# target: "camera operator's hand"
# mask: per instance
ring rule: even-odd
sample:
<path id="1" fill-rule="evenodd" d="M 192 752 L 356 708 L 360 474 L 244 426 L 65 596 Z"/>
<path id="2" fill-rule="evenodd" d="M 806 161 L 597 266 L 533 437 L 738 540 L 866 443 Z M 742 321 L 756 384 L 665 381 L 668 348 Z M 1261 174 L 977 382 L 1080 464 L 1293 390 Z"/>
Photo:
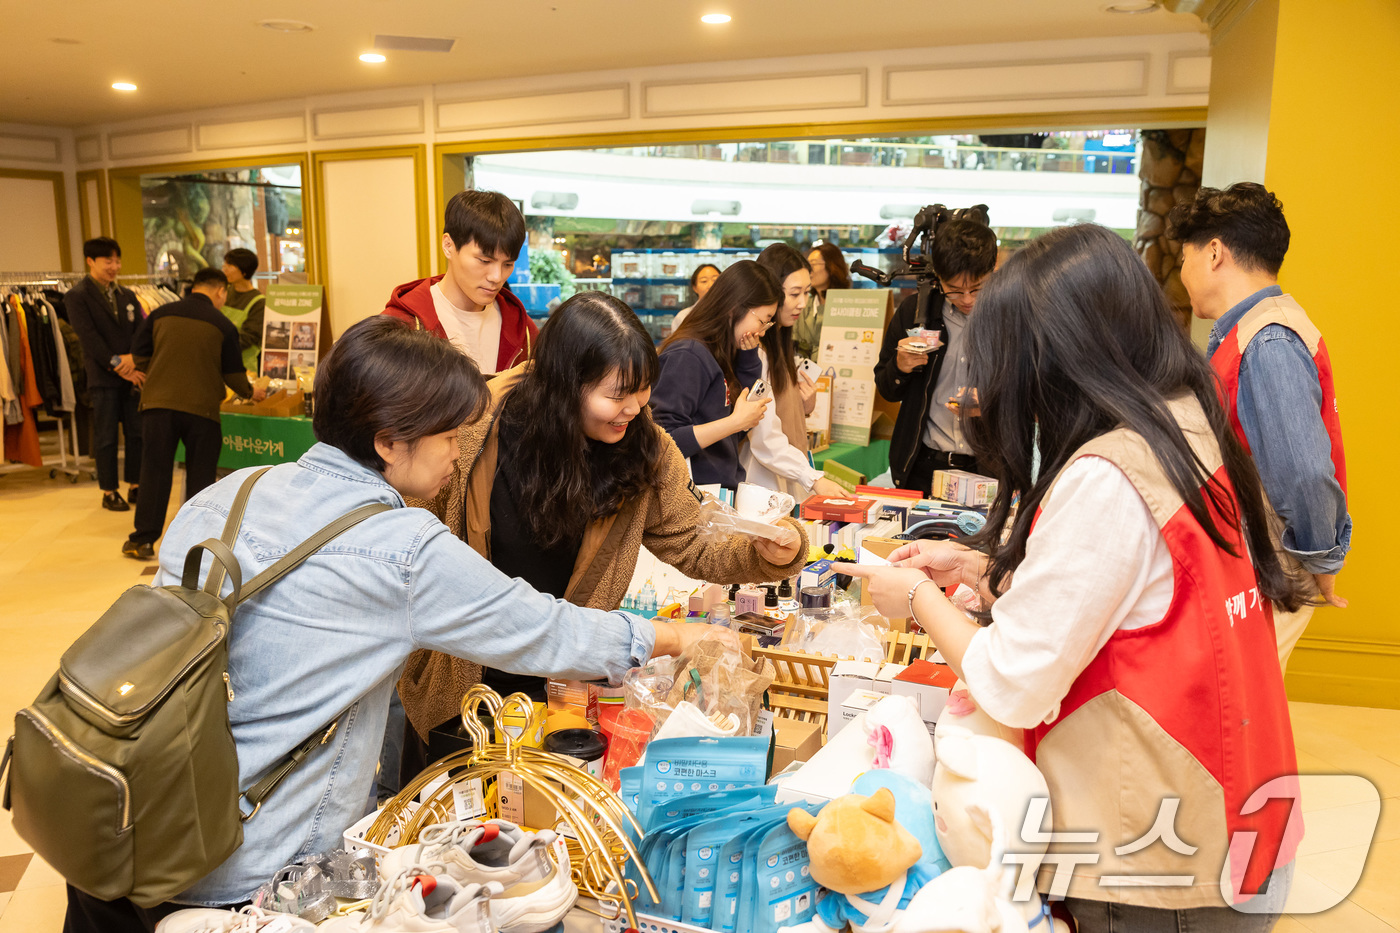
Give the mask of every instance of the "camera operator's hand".
<path id="1" fill-rule="evenodd" d="M 900 372 L 907 374 L 911 373 L 927 364 L 928 358 L 928 353 L 906 349 L 907 345 L 915 341 L 915 338 L 906 337 L 897 344 L 896 365 Z"/>

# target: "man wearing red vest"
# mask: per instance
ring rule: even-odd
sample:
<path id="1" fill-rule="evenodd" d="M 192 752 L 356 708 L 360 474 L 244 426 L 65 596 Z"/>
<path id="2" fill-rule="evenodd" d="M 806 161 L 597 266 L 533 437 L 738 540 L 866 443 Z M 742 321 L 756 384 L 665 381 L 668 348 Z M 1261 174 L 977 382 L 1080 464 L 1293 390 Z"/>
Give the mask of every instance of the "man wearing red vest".
<path id="1" fill-rule="evenodd" d="M 1273 528 L 1285 565 L 1310 581 L 1319 601 L 1345 608 L 1347 601 L 1335 593 L 1335 580 L 1350 547 L 1352 524 L 1347 505 L 1345 460 L 1330 358 L 1319 331 L 1293 297 L 1282 292 L 1276 279 L 1289 244 L 1290 232 L 1279 201 L 1260 184 L 1240 182 L 1223 190 L 1202 187 L 1193 203 L 1176 206 L 1168 220 L 1168 235 L 1183 244 L 1182 279 L 1197 317 L 1214 321 L 1207 348 L 1234 431 L 1252 454 L 1276 521 Z M 1274 612 L 1280 661 L 1283 668 L 1314 610 L 1307 604 L 1296 613 Z"/>

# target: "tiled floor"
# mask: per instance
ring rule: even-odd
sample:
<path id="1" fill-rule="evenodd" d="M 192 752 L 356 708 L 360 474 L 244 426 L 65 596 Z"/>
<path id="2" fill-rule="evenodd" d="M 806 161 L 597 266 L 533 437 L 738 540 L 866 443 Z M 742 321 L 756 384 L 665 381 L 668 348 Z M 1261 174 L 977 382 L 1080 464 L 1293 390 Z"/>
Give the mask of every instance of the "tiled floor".
<path id="1" fill-rule="evenodd" d="M 0 471 L 0 694 L 0 724 L 9 725 L 15 711 L 30 702 L 55 669 L 59 655 L 123 588 L 142 582 L 144 565 L 120 556 L 119 545 L 131 529 L 132 513 L 103 512 L 95 484 L 48 479 L 47 471 Z M 1282 933 L 1383 933 L 1400 930 L 1400 711 L 1292 704 L 1292 712 L 1301 770 L 1310 774 L 1362 775 L 1379 788 L 1380 822 L 1372 847 L 1348 846 L 1348 830 L 1373 820 L 1377 801 L 1366 786 L 1355 781 L 1310 779 L 1304 789 L 1306 834 L 1295 886 L 1294 903 L 1345 888 L 1364 863 L 1360 883 L 1346 900 L 1328 912 L 1287 916 L 1276 928 Z M 61 929 L 65 899 L 61 879 L 14 834 L 8 816 L 0 816 L 0 933 L 55 933 Z"/>

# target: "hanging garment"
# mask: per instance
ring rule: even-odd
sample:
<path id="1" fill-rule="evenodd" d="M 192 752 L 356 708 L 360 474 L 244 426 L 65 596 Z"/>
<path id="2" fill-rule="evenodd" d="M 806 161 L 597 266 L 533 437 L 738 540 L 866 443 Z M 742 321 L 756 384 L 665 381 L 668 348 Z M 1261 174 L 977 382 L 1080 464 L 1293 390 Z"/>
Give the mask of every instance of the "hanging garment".
<path id="1" fill-rule="evenodd" d="M 6 425 L 4 429 L 4 456 L 7 461 L 19 461 L 40 469 L 43 465 L 36 422 L 32 409 L 44 403 L 34 376 L 25 316 L 22 311 L 12 315 L 12 321 L 16 324 L 19 338 L 11 342 L 18 345 L 22 374 L 22 385 L 17 379 L 16 384 L 22 409 L 22 421 L 15 425 Z"/>
<path id="2" fill-rule="evenodd" d="M 55 309 L 42 297 L 38 301 L 47 307 L 50 330 L 49 338 L 53 349 L 60 394 L 59 410 L 66 412 L 74 412 L 76 408 L 76 395 L 70 362 L 60 325 L 61 321 Z"/>

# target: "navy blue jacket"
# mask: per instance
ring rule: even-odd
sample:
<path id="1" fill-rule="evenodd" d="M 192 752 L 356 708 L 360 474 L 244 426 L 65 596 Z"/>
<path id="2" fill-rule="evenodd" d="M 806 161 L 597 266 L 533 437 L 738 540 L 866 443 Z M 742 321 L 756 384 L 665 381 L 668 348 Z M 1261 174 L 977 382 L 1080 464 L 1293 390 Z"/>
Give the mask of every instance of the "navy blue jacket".
<path id="1" fill-rule="evenodd" d="M 745 472 L 739 461 L 739 445 L 744 437 L 744 432 L 735 433 L 703 449 L 696 444 L 693 427 L 726 417 L 732 410 L 732 400 L 721 369 L 705 345 L 694 339 L 683 339 L 673 343 L 660 354 L 660 372 L 651 397 L 653 419 L 672 437 L 683 455 L 689 459 L 694 482 L 699 485 L 717 484 L 734 489 L 744 478 Z"/>

